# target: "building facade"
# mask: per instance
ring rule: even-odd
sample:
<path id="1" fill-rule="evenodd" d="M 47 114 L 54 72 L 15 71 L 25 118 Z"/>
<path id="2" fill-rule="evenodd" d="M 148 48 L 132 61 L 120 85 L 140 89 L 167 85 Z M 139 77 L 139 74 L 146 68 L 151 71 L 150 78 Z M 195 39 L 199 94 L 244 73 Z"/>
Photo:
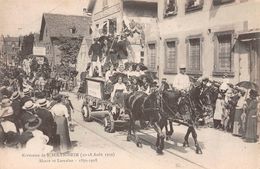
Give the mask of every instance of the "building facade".
<path id="1" fill-rule="evenodd" d="M 88 55 L 88 51 L 91 45 L 92 40 L 90 36 L 87 36 L 83 38 L 79 52 L 77 58 L 76 70 L 79 72 L 77 76 L 77 80 L 80 81 L 80 73 L 86 70 L 87 66 L 87 62 L 88 64 L 91 60 L 89 56 Z"/>
<path id="2" fill-rule="evenodd" d="M 92 13 L 92 37 L 107 35 L 111 34 L 112 35 L 118 34 L 120 35 L 127 29 L 134 33 L 127 37 L 128 45 L 127 44 L 128 57 L 129 61 L 138 62 L 147 62 L 145 55 L 146 55 L 145 44 L 147 34 L 149 34 L 153 28 L 153 25 L 155 25 L 157 20 L 157 1 L 155 0 L 101 0 L 92 0 L 89 4 L 88 11 Z"/>
<path id="3" fill-rule="evenodd" d="M 225 75 L 233 85 L 240 81 L 249 80 L 255 82 L 260 86 L 260 52 L 259 41 L 260 23 L 258 20 L 260 5 L 259 0 L 169 0 L 160 0 L 158 3 L 158 25 L 153 25 L 159 29 L 155 29 L 146 38 L 147 60 L 153 60 L 155 66 L 159 74 L 159 78 L 167 78 L 170 83 L 178 72 L 178 68 L 181 64 L 185 64 L 189 75 L 197 77 L 202 76 L 207 76 L 220 81 Z"/>
<path id="4" fill-rule="evenodd" d="M 5 64 L 10 66 L 14 66 L 18 56 L 18 54 L 21 48 L 22 37 L 13 37 L 7 36 L 3 38 L 2 52 L 4 61 Z"/>
<path id="5" fill-rule="evenodd" d="M 88 35 L 89 26 L 90 18 L 85 16 L 63 15 L 59 14 L 55 14 L 45 13 L 42 18 L 40 33 L 38 45 L 46 48 L 46 56 L 51 66 L 54 66 L 60 64 L 61 58 L 62 53 L 59 48 L 60 44 L 59 43 L 60 38 L 80 38 L 84 39 L 83 38 Z"/>

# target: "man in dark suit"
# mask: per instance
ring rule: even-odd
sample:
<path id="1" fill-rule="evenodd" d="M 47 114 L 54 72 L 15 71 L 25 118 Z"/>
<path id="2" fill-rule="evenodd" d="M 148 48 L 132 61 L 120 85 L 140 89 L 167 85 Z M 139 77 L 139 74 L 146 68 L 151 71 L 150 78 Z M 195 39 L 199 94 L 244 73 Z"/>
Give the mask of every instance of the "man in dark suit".
<path id="1" fill-rule="evenodd" d="M 121 62 L 124 64 L 128 61 L 128 57 L 127 46 L 127 42 L 125 37 L 123 36 L 121 36 L 120 39 L 117 44 L 118 56 Z"/>
<path id="2" fill-rule="evenodd" d="M 101 65 L 100 61 L 101 63 L 102 53 L 102 47 L 100 43 L 98 42 L 98 38 L 94 38 L 94 42 L 90 47 L 89 52 L 88 50 L 88 55 L 91 56 L 92 68 L 90 72 L 90 76 L 93 76 L 94 70 L 97 67 L 98 68 L 99 76 L 102 76 L 101 69 Z"/>
<path id="3" fill-rule="evenodd" d="M 38 129 L 42 131 L 43 133 L 49 137 L 49 141 L 48 143 L 49 145 L 53 145 L 54 143 L 54 138 L 56 131 L 56 123 L 54 121 L 53 117 L 51 113 L 47 108 L 48 101 L 45 98 L 37 100 L 38 107 L 35 112 L 36 115 L 42 119 L 42 122 Z"/>
<path id="4" fill-rule="evenodd" d="M 22 112 L 22 108 L 21 103 L 20 96 L 18 92 L 14 92 L 12 95 L 12 103 L 11 105 L 14 112 L 14 122 L 17 128 L 18 129 L 22 128 L 21 121 L 20 122 L 20 117 Z"/>
<path id="5" fill-rule="evenodd" d="M 27 130 L 25 128 L 25 124 L 29 121 L 27 120 L 32 118 L 33 116 L 34 118 L 35 110 L 35 105 L 32 100 L 27 100 L 29 101 L 26 101 L 22 108 L 23 109 L 21 115 L 20 114 L 20 119 L 23 130 L 23 131 Z"/>
<path id="6" fill-rule="evenodd" d="M 27 88 L 26 87 L 23 91 L 24 96 L 21 98 L 21 106 L 25 106 L 23 105 L 28 101 L 32 100 L 30 90 Z"/>

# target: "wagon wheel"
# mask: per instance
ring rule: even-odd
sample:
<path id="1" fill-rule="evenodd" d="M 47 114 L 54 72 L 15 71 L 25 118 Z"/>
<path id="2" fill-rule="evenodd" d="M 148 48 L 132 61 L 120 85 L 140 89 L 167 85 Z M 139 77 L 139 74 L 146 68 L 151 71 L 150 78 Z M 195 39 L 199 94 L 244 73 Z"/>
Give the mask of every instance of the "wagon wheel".
<path id="1" fill-rule="evenodd" d="M 111 133 L 115 132 L 115 124 L 113 118 L 114 117 L 110 115 L 106 115 L 104 119 L 104 130 L 109 133 Z"/>
<path id="2" fill-rule="evenodd" d="M 92 119 L 90 114 L 91 112 L 89 105 L 88 107 L 88 105 L 84 105 L 82 109 L 82 113 L 84 121 L 89 122 L 93 121 L 93 117 Z"/>

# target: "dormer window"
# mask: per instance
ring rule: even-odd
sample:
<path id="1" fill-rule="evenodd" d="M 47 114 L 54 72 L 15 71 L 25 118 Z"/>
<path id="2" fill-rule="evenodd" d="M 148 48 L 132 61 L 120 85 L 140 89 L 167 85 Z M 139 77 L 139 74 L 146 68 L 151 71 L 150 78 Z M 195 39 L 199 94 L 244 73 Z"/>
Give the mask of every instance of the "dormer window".
<path id="1" fill-rule="evenodd" d="M 71 27 L 73 28 L 70 28 L 70 32 L 73 34 L 77 33 L 76 32 L 76 28 L 75 27 Z"/>
<path id="2" fill-rule="evenodd" d="M 185 12 L 189 12 L 202 9 L 203 8 L 204 0 L 186 0 L 185 8 Z"/>
<path id="3" fill-rule="evenodd" d="M 177 14 L 177 4 L 176 0 L 165 0 L 165 8 L 164 17 L 166 17 L 173 16 Z"/>

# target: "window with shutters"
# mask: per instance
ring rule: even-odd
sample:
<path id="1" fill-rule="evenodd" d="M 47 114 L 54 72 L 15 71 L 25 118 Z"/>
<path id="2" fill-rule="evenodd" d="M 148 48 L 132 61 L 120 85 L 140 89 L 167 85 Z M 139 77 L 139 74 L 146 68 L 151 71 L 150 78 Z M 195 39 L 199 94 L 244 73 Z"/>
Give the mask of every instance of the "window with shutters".
<path id="1" fill-rule="evenodd" d="M 148 54 L 147 61 L 148 63 L 147 64 L 149 69 L 155 71 L 156 69 L 156 43 L 150 43 L 149 42 L 148 47 L 147 56 Z"/>
<path id="2" fill-rule="evenodd" d="M 167 74 L 176 74 L 177 72 L 177 39 L 173 40 L 166 40 L 165 43 L 165 58 L 164 73 Z"/>
<path id="3" fill-rule="evenodd" d="M 215 57 L 214 70 L 213 74 L 216 75 L 221 75 L 221 76 L 225 74 L 228 75 L 233 76 L 233 69 L 234 65 L 233 54 L 233 31 L 227 31 L 229 32 L 225 32 L 215 33 L 214 39 L 215 51 Z"/>
<path id="4" fill-rule="evenodd" d="M 202 61 L 201 62 L 202 56 L 201 58 L 202 52 L 202 46 L 201 48 L 202 37 L 189 37 L 186 39 L 187 45 L 187 73 L 190 74 L 200 74 L 202 73 L 201 69 L 201 65 Z"/>

